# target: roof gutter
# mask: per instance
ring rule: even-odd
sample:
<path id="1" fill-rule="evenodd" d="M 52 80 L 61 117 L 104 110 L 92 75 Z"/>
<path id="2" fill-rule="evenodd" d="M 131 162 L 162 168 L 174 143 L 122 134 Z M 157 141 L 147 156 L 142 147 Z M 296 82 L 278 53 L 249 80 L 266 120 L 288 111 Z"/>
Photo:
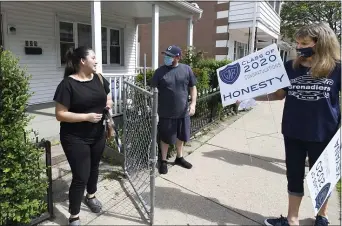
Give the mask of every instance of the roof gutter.
<path id="1" fill-rule="evenodd" d="M 193 14 L 198 14 L 196 20 L 200 20 L 202 16 L 203 10 L 186 1 L 176 0 L 172 1 L 167 2 L 170 3 L 179 7 L 180 7 Z"/>

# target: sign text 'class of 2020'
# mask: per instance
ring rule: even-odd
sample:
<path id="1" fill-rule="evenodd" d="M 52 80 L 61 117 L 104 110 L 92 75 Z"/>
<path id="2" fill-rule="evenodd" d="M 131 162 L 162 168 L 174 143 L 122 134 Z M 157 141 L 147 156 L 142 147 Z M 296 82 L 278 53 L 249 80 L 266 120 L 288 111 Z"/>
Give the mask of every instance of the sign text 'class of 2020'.
<path id="1" fill-rule="evenodd" d="M 217 73 L 222 101 L 222 105 L 225 106 L 233 104 L 237 101 L 241 101 L 274 92 L 279 89 L 290 86 L 290 82 L 276 44 L 272 44 L 264 48 L 249 55 L 239 59 L 229 64 L 217 69 Z"/>

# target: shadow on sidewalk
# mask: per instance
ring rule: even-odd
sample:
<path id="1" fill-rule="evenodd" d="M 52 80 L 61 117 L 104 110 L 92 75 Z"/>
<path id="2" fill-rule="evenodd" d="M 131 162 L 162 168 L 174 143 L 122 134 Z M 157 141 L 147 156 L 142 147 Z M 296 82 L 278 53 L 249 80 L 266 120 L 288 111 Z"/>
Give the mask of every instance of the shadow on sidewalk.
<path id="1" fill-rule="evenodd" d="M 221 204 L 218 199 L 212 198 L 208 198 L 193 194 L 189 193 L 184 193 L 181 189 L 166 187 L 156 187 L 156 214 L 155 218 L 157 222 L 164 217 L 158 214 L 158 209 L 172 210 L 176 210 L 187 215 L 191 215 L 208 221 L 220 225 L 232 224 L 239 225 L 261 225 L 264 219 L 264 217 L 259 214 L 246 211 Z M 195 222 L 184 222 L 185 225 L 187 223 L 191 225 Z"/>
<path id="2" fill-rule="evenodd" d="M 188 192 L 184 193 L 181 189 L 166 187 L 156 187 L 156 213 L 155 217 L 156 221 L 161 221 L 158 219 L 163 219 L 163 216 L 159 216 L 158 209 L 172 210 L 176 210 L 187 215 L 191 215 L 208 221 L 220 225 L 234 224 L 237 225 L 264 225 L 264 220 L 269 217 L 281 217 L 279 216 L 263 216 L 257 213 L 247 211 L 222 204 L 216 198 L 204 197 Z M 313 218 L 300 219 L 300 225 L 313 225 L 314 221 Z M 181 222 L 185 224 L 191 225 L 196 222 Z M 169 220 L 168 222 L 174 225 L 178 223 L 177 221 L 173 222 Z"/>
<path id="3" fill-rule="evenodd" d="M 37 104 L 28 106 L 27 111 L 29 113 L 34 114 L 47 116 L 51 116 L 51 119 L 53 119 L 55 118 L 55 114 L 54 111 L 52 111 L 53 113 L 46 112 L 48 111 L 55 107 L 55 102 L 48 102 L 50 103 Z"/>
<path id="4" fill-rule="evenodd" d="M 246 165 L 256 167 L 272 172 L 279 174 L 284 175 L 286 174 L 286 170 L 268 161 L 276 160 L 278 159 L 276 159 L 260 156 L 252 155 L 252 162 L 249 154 L 239 153 L 225 149 L 219 149 L 221 150 L 216 150 L 202 153 L 204 157 L 219 159 L 226 162 L 230 164 L 241 166 Z M 278 162 L 281 161 L 279 159 Z"/>

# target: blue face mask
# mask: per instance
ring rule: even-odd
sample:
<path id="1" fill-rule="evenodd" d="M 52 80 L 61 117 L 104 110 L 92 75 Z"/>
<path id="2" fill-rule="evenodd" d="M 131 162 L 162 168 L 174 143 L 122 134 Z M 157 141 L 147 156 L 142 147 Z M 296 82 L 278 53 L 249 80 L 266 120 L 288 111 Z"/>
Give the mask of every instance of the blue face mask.
<path id="1" fill-rule="evenodd" d="M 168 66 L 171 66 L 173 62 L 173 58 L 169 56 L 166 56 L 165 54 L 164 59 L 164 64 Z"/>

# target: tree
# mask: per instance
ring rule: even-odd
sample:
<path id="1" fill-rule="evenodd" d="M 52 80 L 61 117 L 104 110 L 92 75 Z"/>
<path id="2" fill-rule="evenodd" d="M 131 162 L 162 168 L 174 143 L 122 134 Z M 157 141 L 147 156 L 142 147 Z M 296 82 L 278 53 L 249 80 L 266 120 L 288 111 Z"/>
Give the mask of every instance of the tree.
<path id="1" fill-rule="evenodd" d="M 281 20 L 281 34 L 284 38 L 288 38 L 292 41 L 294 41 L 294 34 L 298 28 L 304 25 L 317 22 L 327 22 L 337 35 L 341 42 L 341 1 L 287 1 L 282 5 L 282 9 L 280 14 Z"/>

